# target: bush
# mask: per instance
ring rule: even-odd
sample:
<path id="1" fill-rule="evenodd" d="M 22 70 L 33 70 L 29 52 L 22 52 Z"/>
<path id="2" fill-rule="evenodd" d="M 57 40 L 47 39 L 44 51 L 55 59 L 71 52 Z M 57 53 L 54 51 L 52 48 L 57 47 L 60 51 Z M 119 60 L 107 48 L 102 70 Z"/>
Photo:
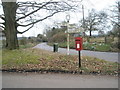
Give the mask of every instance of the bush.
<path id="1" fill-rule="evenodd" d="M 120 43 L 118 42 L 114 42 L 116 43 L 112 43 L 111 46 L 111 50 L 114 51 L 120 51 Z"/>
<path id="2" fill-rule="evenodd" d="M 67 35 L 65 33 L 61 32 L 57 34 L 55 34 L 51 39 L 50 37 L 50 42 L 57 42 L 55 43 L 63 42 L 67 41 Z"/>
<path id="3" fill-rule="evenodd" d="M 34 39 L 32 37 L 28 37 L 29 44 L 30 43 L 34 43 Z"/>
<path id="4" fill-rule="evenodd" d="M 103 44 L 99 44 L 96 46 L 96 50 L 99 51 L 111 51 L 110 45 L 108 44 L 101 43 Z"/>
<path id="5" fill-rule="evenodd" d="M 90 43 L 87 42 L 83 43 L 83 48 L 89 50 L 102 51 L 110 51 L 111 49 L 109 44 L 99 43 Z"/>
<path id="6" fill-rule="evenodd" d="M 38 34 L 37 37 L 37 42 L 47 42 L 48 41 L 46 36 L 42 35 L 43 34 Z"/>
<path id="7" fill-rule="evenodd" d="M 27 43 L 27 38 L 26 37 L 22 37 L 22 38 L 23 39 L 19 40 L 19 44 L 22 45 L 26 45 Z"/>
<path id="8" fill-rule="evenodd" d="M 92 43 L 85 42 L 84 44 L 83 42 L 83 48 L 89 50 L 94 50 L 94 45 L 90 44 Z"/>

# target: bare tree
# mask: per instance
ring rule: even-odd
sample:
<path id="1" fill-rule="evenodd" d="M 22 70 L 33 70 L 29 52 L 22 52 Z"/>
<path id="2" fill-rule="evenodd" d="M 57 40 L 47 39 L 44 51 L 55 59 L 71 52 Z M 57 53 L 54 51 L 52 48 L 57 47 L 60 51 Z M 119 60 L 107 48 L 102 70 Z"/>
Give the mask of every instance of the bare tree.
<path id="1" fill-rule="evenodd" d="M 115 6 L 114 4 L 112 10 L 110 10 L 112 14 L 113 15 L 109 15 L 110 17 L 109 18 L 113 23 L 113 25 L 118 25 L 116 26 L 120 27 L 120 1 L 116 2 Z"/>
<path id="2" fill-rule="evenodd" d="M 92 36 L 92 31 L 94 31 L 103 30 L 105 26 L 107 15 L 106 13 L 102 11 L 98 13 L 93 9 L 88 13 L 88 16 L 84 19 L 84 27 L 83 25 L 83 23 L 82 25 L 83 20 L 81 20 L 82 28 L 83 26 L 84 28 L 86 30 L 84 31 L 89 31 L 90 32 L 90 36 Z"/>
<path id="3" fill-rule="evenodd" d="M 118 36 L 119 40 L 118 38 L 118 49 L 120 49 L 120 1 L 117 1 L 115 5 L 114 5 L 112 10 L 109 10 L 112 12 L 112 16 L 111 14 L 109 18 L 113 23 L 113 28 L 110 34 L 113 34 L 114 36 Z"/>
<path id="4" fill-rule="evenodd" d="M 51 17 L 56 14 L 60 12 L 63 12 L 71 10 L 75 10 L 77 6 L 78 5 L 73 2 L 72 1 L 72 5 L 70 0 L 66 2 L 64 1 L 55 1 L 51 0 L 46 2 L 44 0 L 43 2 L 41 1 L 37 2 L 39 1 L 29 2 L 17 2 L 17 0 L 14 0 L 14 2 L 4 2 L 4 0 L 2 0 L 2 4 L 4 13 L 4 15 L 0 15 L 0 18 L 5 22 L 0 23 L 1 27 L 4 28 L 4 32 L 6 36 L 6 47 L 9 49 L 15 49 L 19 48 L 17 36 L 18 32 L 20 34 L 24 33 L 32 28 L 34 25 L 35 24 L 48 18 Z M 22 31 L 18 30 L 18 27 L 27 27 L 27 29 L 21 32 Z M 42 13 L 46 12 L 45 13 L 45 14 Z"/>

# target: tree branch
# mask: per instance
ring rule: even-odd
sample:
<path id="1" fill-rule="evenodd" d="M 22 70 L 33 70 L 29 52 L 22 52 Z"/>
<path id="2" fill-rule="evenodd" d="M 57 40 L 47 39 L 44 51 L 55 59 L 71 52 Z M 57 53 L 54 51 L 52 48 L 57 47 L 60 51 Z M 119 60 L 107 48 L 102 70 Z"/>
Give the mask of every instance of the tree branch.
<path id="1" fill-rule="evenodd" d="M 47 5 L 53 3 L 57 3 L 55 2 L 47 2 L 41 6 L 36 6 L 39 8 L 35 10 L 22 17 L 19 18 L 15 21 L 20 21 L 18 20 L 23 19 L 32 14 L 38 11 Z M 38 3 L 38 5 L 39 5 L 39 4 Z M 33 5 L 32 6 L 33 8 Z M 35 7 L 35 6 L 34 5 L 34 7 Z"/>
<path id="2" fill-rule="evenodd" d="M 18 24 L 18 26 L 23 26 L 24 27 L 37 23 L 46 19 L 53 16 L 55 14 L 59 12 L 63 12 L 62 11 L 58 11 L 53 13 L 52 14 L 45 17 L 41 19 L 34 22 L 32 22 L 28 24 L 24 25 Z"/>
<path id="3" fill-rule="evenodd" d="M 17 13 L 18 16 L 20 13 L 20 17 L 17 17 L 19 18 L 15 20 L 18 21 L 24 21 L 22 22 L 29 21 L 25 23 L 27 24 L 23 23 L 20 23 L 20 25 L 17 21 L 16 25 L 17 27 L 19 26 L 26 27 L 30 26 L 28 29 L 22 32 L 18 32 L 20 31 L 17 32 L 21 34 L 25 32 L 26 32 L 31 29 L 34 25 L 35 24 L 48 18 L 51 17 L 57 13 L 62 12 L 68 11 L 70 10 L 77 9 L 74 7 L 76 7 L 73 3 L 73 5 L 67 3 L 63 1 L 62 2 L 60 1 L 54 2 L 51 0 L 47 2 L 39 2 L 41 3 L 33 2 L 20 2 L 20 3 L 18 2 L 19 9 L 18 9 L 19 11 Z M 47 15 L 39 19 L 35 20 L 33 14 L 39 12 L 41 10 L 51 11 L 52 12 Z M 29 18 L 30 17 L 32 18 Z"/>
<path id="4" fill-rule="evenodd" d="M 111 22 L 115 23 L 119 28 L 120 26 L 120 24 L 114 21 Z"/>
<path id="5" fill-rule="evenodd" d="M 17 32 L 17 33 L 22 34 L 26 32 L 31 29 L 34 25 L 34 24 L 31 26 L 26 30 L 22 32 L 18 31 Z"/>
<path id="6" fill-rule="evenodd" d="M 113 18 L 108 18 L 109 20 L 117 25 L 119 26 L 117 27 L 120 27 L 120 23 L 113 20 L 111 19 Z"/>

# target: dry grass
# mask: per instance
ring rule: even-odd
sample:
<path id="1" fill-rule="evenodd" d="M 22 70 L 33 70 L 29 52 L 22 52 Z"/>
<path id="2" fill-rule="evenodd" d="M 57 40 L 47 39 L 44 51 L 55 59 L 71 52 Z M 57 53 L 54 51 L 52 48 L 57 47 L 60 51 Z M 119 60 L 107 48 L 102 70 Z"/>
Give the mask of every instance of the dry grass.
<path id="1" fill-rule="evenodd" d="M 55 53 L 48 51 L 37 49 L 22 49 L 20 50 L 12 50 L 14 51 L 3 50 L 3 54 L 2 65 L 3 63 L 2 69 L 7 70 L 13 69 L 22 70 L 54 70 L 75 72 L 81 72 L 85 74 L 96 73 L 96 74 L 113 75 L 118 75 L 118 63 L 115 63 L 102 60 L 96 58 L 88 57 L 82 57 L 82 66 L 80 69 L 78 66 L 78 56 L 74 55 L 68 55 L 70 56 L 59 54 L 60 53 Z"/>

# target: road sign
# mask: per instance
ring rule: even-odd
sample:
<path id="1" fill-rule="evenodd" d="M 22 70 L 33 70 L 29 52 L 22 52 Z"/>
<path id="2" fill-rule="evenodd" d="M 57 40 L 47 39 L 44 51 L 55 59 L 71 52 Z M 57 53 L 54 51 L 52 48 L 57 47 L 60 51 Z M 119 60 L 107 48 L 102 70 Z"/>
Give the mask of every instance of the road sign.
<path id="1" fill-rule="evenodd" d="M 84 32 L 84 29 L 82 27 L 78 27 L 80 28 L 74 26 L 73 28 L 73 26 L 68 28 L 68 33 L 77 33 Z"/>

